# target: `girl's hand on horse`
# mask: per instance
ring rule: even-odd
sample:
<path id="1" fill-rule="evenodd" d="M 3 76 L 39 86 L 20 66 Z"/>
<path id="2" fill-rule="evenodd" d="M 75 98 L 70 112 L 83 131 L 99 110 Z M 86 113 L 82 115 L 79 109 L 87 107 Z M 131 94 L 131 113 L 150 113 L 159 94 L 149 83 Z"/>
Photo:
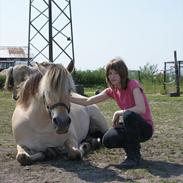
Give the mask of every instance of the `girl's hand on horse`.
<path id="1" fill-rule="evenodd" d="M 121 115 L 122 117 L 124 112 L 123 110 L 118 110 L 120 111 L 116 111 L 113 115 L 112 121 L 112 125 L 113 127 L 117 127 L 119 123 L 119 119 Z"/>

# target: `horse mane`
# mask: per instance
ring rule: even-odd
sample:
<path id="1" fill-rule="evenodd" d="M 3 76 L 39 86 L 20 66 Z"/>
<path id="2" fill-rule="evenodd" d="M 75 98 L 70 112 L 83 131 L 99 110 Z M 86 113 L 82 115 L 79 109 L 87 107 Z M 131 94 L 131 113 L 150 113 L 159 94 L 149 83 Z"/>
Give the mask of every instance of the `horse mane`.
<path id="1" fill-rule="evenodd" d="M 35 68 L 24 65 L 17 65 L 13 67 L 8 67 L 10 68 L 6 69 L 6 77 L 4 89 L 9 90 L 7 91 L 12 91 L 14 86 L 16 87 L 18 85 L 22 82 L 26 80 L 29 76 L 37 71 L 37 69 Z"/>
<path id="2" fill-rule="evenodd" d="M 40 86 L 40 91 L 42 96 L 45 91 L 50 91 L 51 88 L 50 96 L 51 94 L 54 98 L 54 95 L 61 95 L 60 91 L 69 90 L 75 90 L 75 88 L 74 83 L 70 74 L 61 64 L 50 64 L 50 65 L 47 69 L 46 73 L 43 75 L 39 72 L 37 72 L 31 75 L 28 80 L 27 79 L 21 89 L 18 101 L 19 104 L 23 104 L 25 107 L 29 105 L 30 99 L 35 96 L 39 89 L 39 84 Z M 67 86 L 67 83 L 69 83 L 69 86 Z"/>
<path id="3" fill-rule="evenodd" d="M 18 99 L 17 103 L 22 104 L 26 107 L 27 106 L 29 105 L 30 98 L 34 96 L 36 96 L 34 95 L 38 92 L 38 88 L 41 78 L 42 78 L 42 74 L 40 72 L 36 72 L 30 76 L 24 83 L 21 88 L 19 95 L 19 99 Z"/>
<path id="4" fill-rule="evenodd" d="M 60 87 L 62 87 L 66 80 L 68 75 L 68 71 L 60 64 L 54 64 L 49 66 L 49 70 L 46 72 L 45 77 L 44 77 L 46 81 L 42 83 L 47 85 L 44 86 L 47 88 L 53 88 L 55 90 L 59 90 Z"/>
<path id="5" fill-rule="evenodd" d="M 58 91 L 61 98 L 62 93 L 67 92 L 69 92 L 69 90 L 75 90 L 75 86 L 71 76 L 67 69 L 61 64 L 51 64 L 49 67 L 49 68 L 44 76 L 42 84 L 42 89 L 40 89 L 44 92 L 45 91 L 49 91 L 51 87 L 52 90 L 53 88 L 52 93 L 49 94 L 52 95 L 54 97 L 55 94 L 56 96 Z M 64 92 L 61 92 L 62 91 Z"/>

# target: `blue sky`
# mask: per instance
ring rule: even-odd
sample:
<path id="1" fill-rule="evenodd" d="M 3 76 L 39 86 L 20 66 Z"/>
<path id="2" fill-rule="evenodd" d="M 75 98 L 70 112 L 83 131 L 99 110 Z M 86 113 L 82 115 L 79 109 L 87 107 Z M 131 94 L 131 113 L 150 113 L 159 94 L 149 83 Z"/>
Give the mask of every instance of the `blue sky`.
<path id="1" fill-rule="evenodd" d="M 76 62 L 76 69 L 84 70 L 88 69 L 92 70 L 104 67 L 109 60 L 117 56 L 122 57 L 125 61 L 130 69 L 138 69 L 143 66 L 148 62 L 151 64 L 158 64 L 159 70 L 163 69 L 163 62 L 174 60 L 173 51 L 177 49 L 177 55 L 179 60 L 183 60 L 183 0 L 72 0 L 72 16 L 74 35 L 75 58 Z M 28 20 L 29 0 L 0 0 L 0 46 L 22 46 L 27 45 L 28 36 Z"/>

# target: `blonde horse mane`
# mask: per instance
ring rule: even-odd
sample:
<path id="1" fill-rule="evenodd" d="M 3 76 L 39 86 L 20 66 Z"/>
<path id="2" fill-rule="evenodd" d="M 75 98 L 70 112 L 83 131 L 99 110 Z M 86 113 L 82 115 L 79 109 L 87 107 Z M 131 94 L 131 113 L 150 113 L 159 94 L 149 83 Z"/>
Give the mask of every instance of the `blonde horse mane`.
<path id="1" fill-rule="evenodd" d="M 8 67 L 10 68 L 6 69 L 6 77 L 5 84 L 4 88 L 9 91 L 12 91 L 14 87 L 16 88 L 20 83 L 26 80 L 29 76 L 37 71 L 37 69 L 26 65 L 17 65 L 13 67 Z"/>
<path id="2" fill-rule="evenodd" d="M 25 107 L 29 105 L 30 99 L 36 95 L 38 93 L 39 87 L 40 85 L 40 93 L 42 96 L 44 92 L 47 91 L 51 91 L 50 93 L 52 96 L 57 95 L 62 95 L 62 92 L 60 91 L 66 91 L 75 90 L 75 88 L 74 83 L 70 74 L 61 64 L 50 64 L 50 65 L 47 69 L 46 73 L 43 75 L 39 72 L 36 73 L 30 76 L 30 78 L 25 82 L 19 95 L 18 103 L 24 105 Z M 41 80 L 41 84 L 40 82 Z"/>

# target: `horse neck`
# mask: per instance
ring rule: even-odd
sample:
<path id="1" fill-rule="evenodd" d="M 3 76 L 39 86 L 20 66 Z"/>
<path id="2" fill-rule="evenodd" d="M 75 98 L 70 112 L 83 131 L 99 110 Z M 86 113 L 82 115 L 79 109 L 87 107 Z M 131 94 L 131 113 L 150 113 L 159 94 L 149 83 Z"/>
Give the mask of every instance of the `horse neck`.
<path id="1" fill-rule="evenodd" d="M 39 70 L 35 67 L 29 67 L 29 74 L 33 74 Z"/>
<path id="2" fill-rule="evenodd" d="M 37 97 L 33 98 L 30 105 L 28 110 L 30 111 L 30 115 L 33 119 L 37 119 L 35 121 L 36 124 L 38 120 L 40 122 L 38 123 L 43 123 L 43 125 L 46 125 L 48 123 L 50 123 L 50 117 L 48 111 L 46 110 L 46 106 L 44 105 L 42 97 Z M 42 127 L 42 124 L 40 124 L 41 125 Z"/>
<path id="3" fill-rule="evenodd" d="M 34 108 L 32 109 L 36 110 L 34 111 L 41 114 L 46 112 L 46 106 L 44 105 L 43 98 L 42 96 L 35 96 L 34 98 L 33 96 L 30 106 Z"/>

